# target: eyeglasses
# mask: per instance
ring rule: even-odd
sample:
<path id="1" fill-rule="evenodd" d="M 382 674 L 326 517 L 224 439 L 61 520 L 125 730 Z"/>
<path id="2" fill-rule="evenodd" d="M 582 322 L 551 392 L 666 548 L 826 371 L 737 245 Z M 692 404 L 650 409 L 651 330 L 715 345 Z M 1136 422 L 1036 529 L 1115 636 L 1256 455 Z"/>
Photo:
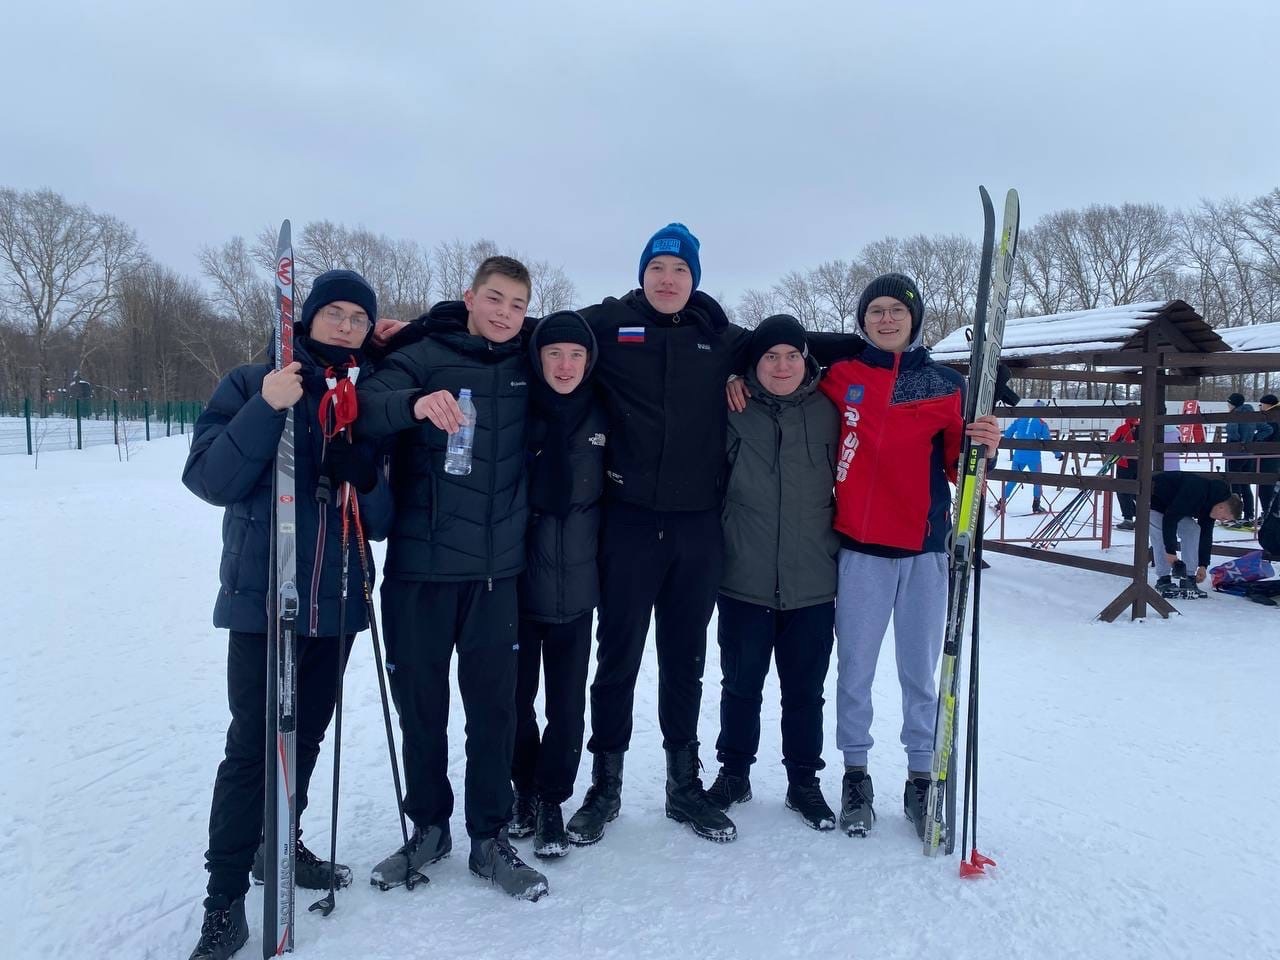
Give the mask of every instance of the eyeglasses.
<path id="1" fill-rule="evenodd" d="M 340 327 L 344 322 L 348 323 L 350 328 L 354 332 L 361 332 L 369 330 L 370 324 L 368 316 L 362 312 L 349 315 L 343 312 L 340 308 L 330 305 L 320 310 L 317 316 L 334 328 Z"/>
<path id="2" fill-rule="evenodd" d="M 866 317 L 874 321 L 882 320 L 887 313 L 895 320 L 901 321 L 907 319 L 910 315 L 910 309 L 903 305 L 895 305 L 887 310 L 882 307 L 871 307 L 866 312 Z"/>

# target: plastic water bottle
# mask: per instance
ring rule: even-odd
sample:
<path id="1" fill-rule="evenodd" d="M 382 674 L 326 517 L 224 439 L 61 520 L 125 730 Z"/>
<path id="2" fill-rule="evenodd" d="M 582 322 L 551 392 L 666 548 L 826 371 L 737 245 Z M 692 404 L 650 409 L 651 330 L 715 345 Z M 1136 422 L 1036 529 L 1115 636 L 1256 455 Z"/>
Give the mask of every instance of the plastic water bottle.
<path id="1" fill-rule="evenodd" d="M 459 430 L 448 437 L 446 457 L 444 465 L 445 472 L 452 475 L 463 476 L 470 474 L 472 465 L 472 451 L 476 420 L 476 409 L 471 398 L 470 388 L 462 388 L 457 401 L 463 416 L 463 425 Z"/>

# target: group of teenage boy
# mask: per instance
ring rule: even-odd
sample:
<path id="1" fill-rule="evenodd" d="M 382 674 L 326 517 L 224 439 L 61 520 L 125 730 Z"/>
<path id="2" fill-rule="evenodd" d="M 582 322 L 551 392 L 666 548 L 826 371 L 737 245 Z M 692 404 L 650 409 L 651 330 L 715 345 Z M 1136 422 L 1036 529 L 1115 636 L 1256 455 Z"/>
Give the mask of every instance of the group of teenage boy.
<path id="1" fill-rule="evenodd" d="M 674 222 L 650 237 L 639 260 L 638 289 L 584 309 L 529 319 L 530 277 L 517 260 L 495 256 L 481 264 L 461 301 L 441 302 L 413 323 L 379 323 L 374 289 L 355 272 L 331 271 L 317 278 L 295 322 L 295 363 L 238 367 L 220 383 L 196 428 L 183 482 L 202 499 L 225 508 L 221 585 L 213 623 L 230 631 L 227 683 L 232 718 L 212 797 L 204 920 L 193 960 L 230 957 L 247 939 L 243 897 L 261 871 L 272 463 L 289 407 L 295 407 L 299 618 L 296 794 L 299 815 L 335 701 L 333 677 L 368 619 L 353 603 L 340 636 L 342 501 L 355 495 L 369 539 L 388 538 L 380 597 L 388 675 L 402 734 L 410 840 L 372 869 L 372 883 L 394 887 L 450 853 L 453 805 L 447 746 L 451 658 L 466 717 L 464 810 L 471 872 L 515 898 L 536 899 L 549 891 L 546 876 L 520 858 L 510 839 L 533 835 L 533 854 L 547 860 L 598 841 L 621 810 L 624 758 L 631 740 L 635 686 L 652 620 L 658 667 L 658 717 L 667 763 L 666 814 L 713 842 L 737 838 L 729 809 L 752 798 L 750 771 L 759 749 L 762 693 L 771 658 L 778 669 L 786 805 L 809 827 L 865 836 L 876 820 L 870 772 L 872 681 L 891 617 L 902 698 L 906 815 L 923 835 L 937 704 L 935 677 L 947 606 L 951 487 L 965 434 L 994 453 L 1001 433 L 992 416 L 964 425 L 962 377 L 932 361 L 922 342 L 923 298 L 911 278 L 891 273 L 869 283 L 857 304 L 858 334 L 816 334 L 784 314 L 743 330 L 701 286 L 699 241 Z M 716 608 L 722 675 L 716 780 L 705 789 L 700 778 L 698 722 L 709 621 Z M 823 689 L 833 645 L 837 654 L 837 743 L 845 761 L 838 815 L 821 789 Z M 322 430 L 327 385 L 358 367 L 358 416 L 348 433 Z M 351 882 L 351 869 L 315 857 L 298 831 L 296 884 L 317 889 Z M 586 728 L 592 616 L 596 621 L 596 669 L 590 689 L 591 786 L 566 824 L 561 808 L 573 795 Z M 447 442 L 465 423 L 458 396 L 466 387 L 476 409 L 470 473 L 444 470 Z M 360 543 L 352 543 L 346 595 L 362 596 Z M 544 725 L 539 729 L 533 703 L 544 683 Z"/>

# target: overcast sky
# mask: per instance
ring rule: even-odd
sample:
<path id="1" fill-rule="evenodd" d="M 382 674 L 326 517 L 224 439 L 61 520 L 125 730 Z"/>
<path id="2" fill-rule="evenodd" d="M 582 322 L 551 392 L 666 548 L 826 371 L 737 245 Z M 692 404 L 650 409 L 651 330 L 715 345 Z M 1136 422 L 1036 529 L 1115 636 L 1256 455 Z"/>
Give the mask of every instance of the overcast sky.
<path id="1" fill-rule="evenodd" d="M 349 2 L 69 3 L 56 0 L 18 0 L 6 5 L 0 62 L 0 186 L 51 189 L 131 223 L 157 260 L 194 275 L 197 249 L 290 217 L 297 224 L 325 218 L 423 242 L 484 238 L 565 267 L 585 303 L 634 287 L 639 253 L 648 234 L 674 218 L 702 239 L 703 289 L 735 302 L 742 291 L 828 259 L 853 256 L 863 244 L 889 234 L 981 232 L 976 184 L 1021 190 L 1024 225 L 1055 209 L 1134 200 L 1186 207 L 1201 198 L 1250 197 L 1280 186 L 1280 109 L 1274 47 L 1280 23 L 1275 2 L 923 2 L 755 3 L 702 0 L 679 2 Z"/>

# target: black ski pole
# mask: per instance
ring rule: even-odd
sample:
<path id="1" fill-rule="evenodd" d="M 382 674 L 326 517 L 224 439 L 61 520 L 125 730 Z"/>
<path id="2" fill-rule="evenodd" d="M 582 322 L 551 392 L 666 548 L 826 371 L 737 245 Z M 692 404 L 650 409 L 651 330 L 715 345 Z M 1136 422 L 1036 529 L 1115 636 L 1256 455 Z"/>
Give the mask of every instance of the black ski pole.
<path id="1" fill-rule="evenodd" d="M 343 683 L 346 660 L 346 619 L 348 595 L 350 498 L 353 492 L 349 484 L 344 483 L 339 488 L 340 511 L 342 518 L 341 544 L 342 554 L 337 659 L 335 687 L 335 712 L 331 818 L 330 880 L 328 894 L 308 907 L 310 911 L 319 911 L 326 918 L 336 906 L 336 877 L 337 873 L 336 838 L 338 815 L 343 694 Z"/>
<path id="2" fill-rule="evenodd" d="M 396 803 L 405 847 L 409 845 L 409 836 L 404 808 L 403 790 L 396 750 L 380 640 L 372 594 L 372 581 L 368 553 L 369 548 L 360 515 L 358 499 L 353 497 L 353 513 L 362 572 L 363 591 L 370 628 L 387 742 L 396 798 Z M 419 882 L 428 883 L 429 878 L 411 867 L 406 854 L 406 890 L 412 890 Z"/>

